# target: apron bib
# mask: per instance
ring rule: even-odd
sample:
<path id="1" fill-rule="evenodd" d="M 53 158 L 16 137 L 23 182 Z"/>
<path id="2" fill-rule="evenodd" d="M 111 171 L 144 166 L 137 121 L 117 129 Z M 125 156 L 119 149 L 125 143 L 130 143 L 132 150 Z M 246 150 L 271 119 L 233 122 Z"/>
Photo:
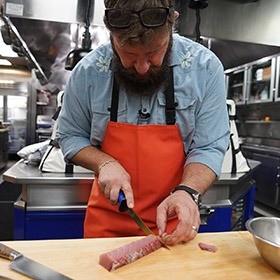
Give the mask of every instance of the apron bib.
<path id="1" fill-rule="evenodd" d="M 136 125 L 109 121 L 102 146 L 102 150 L 118 160 L 130 175 L 134 198 L 134 210 L 154 233 L 158 234 L 156 222 L 156 213 L 157 207 L 181 181 L 185 160 L 185 156 L 183 144 L 177 125 Z M 145 235 L 129 215 L 118 211 L 118 205 L 113 206 L 101 191 L 98 182 L 98 175 L 96 174 L 88 203 L 84 227 L 84 238 L 133 236 Z M 174 88 L 173 91 L 173 109 L 168 111 L 171 107 L 168 106 L 168 98 L 166 98 L 166 113 L 167 123 L 174 123 L 175 119 L 170 122 L 170 115 L 173 119 L 175 113 L 174 100 Z M 167 227 L 167 233 L 170 233 L 177 227 L 177 216 L 168 220 Z M 116 118 L 116 98 L 114 98 L 114 92 L 118 92 L 114 85 L 112 104 L 111 120 Z"/>

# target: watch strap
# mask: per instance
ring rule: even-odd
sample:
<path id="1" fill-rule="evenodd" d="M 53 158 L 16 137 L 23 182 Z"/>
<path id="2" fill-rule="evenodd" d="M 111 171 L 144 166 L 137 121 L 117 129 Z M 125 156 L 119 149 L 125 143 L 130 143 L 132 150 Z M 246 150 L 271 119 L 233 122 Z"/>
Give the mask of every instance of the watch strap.
<path id="1" fill-rule="evenodd" d="M 171 195 L 172 194 L 177 191 L 179 190 L 183 190 L 190 194 L 192 198 L 199 208 L 200 208 L 201 204 L 201 194 L 197 191 L 191 188 L 184 185 L 180 185 L 176 187 L 171 191 Z"/>

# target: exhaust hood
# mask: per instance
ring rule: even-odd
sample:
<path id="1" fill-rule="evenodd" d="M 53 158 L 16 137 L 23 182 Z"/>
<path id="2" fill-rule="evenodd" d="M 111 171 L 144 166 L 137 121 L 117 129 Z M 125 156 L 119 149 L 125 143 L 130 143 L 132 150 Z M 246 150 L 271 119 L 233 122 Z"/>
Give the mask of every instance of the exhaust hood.
<path id="1" fill-rule="evenodd" d="M 201 20 L 200 25 L 200 32 L 203 39 L 203 45 L 211 49 L 220 59 L 226 69 L 232 68 L 264 57 L 280 53 L 280 38 L 278 30 L 280 25 L 280 0 L 208 0 L 208 7 L 200 10 L 200 14 Z M 188 7 L 191 0 L 177 0 L 175 7 L 180 13 L 176 26 L 178 33 L 189 38 L 195 39 L 196 35 L 196 11 Z"/>
<path id="2" fill-rule="evenodd" d="M 221 60 L 225 69 L 231 68 L 268 56 L 280 53 L 280 36 L 278 36 L 278 26 L 280 26 L 280 0 L 208 0 L 208 6 L 200 11 L 201 20 L 200 25 L 200 32 L 204 45 L 212 50 Z M 0 0 L 2 14 L 10 19 L 27 45 L 50 82 L 64 85 L 69 74 L 64 68 L 66 55 L 73 49 L 79 47 L 81 34 L 81 29 L 85 24 L 86 0 Z M 90 30 L 93 49 L 110 38 L 103 23 L 104 5 L 103 0 L 92 0 L 90 11 Z M 196 11 L 189 8 L 190 0 L 175 0 L 175 9 L 179 11 L 180 15 L 176 23 L 176 29 L 178 33 L 194 40 L 196 36 L 195 28 L 196 24 Z M 12 42 L 12 47 L 16 49 L 16 42 Z M 75 25 L 77 32 L 72 32 Z"/>
<path id="3" fill-rule="evenodd" d="M 21 57 L 27 57 L 30 62 L 30 68 L 36 68 L 36 76 L 39 72 L 39 77 L 37 77 L 42 85 L 48 82 L 64 87 L 70 73 L 64 69 L 65 65 L 65 60 L 70 51 L 80 47 L 83 27 L 88 26 L 90 30 L 92 43 L 92 47 L 96 47 L 96 45 L 108 40 L 109 36 L 105 28 L 103 21 L 103 13 L 104 7 L 103 0 L 94 1 L 78 0 L 0 0 L 1 10 L 0 14 L 5 25 L 1 27 L 1 34 L 5 43 L 16 53 Z M 0 57 L 10 59 L 3 54 L 1 48 L 0 53 Z"/>
<path id="4" fill-rule="evenodd" d="M 21 0 L 1 0 L 3 7 L 3 14 L 9 17 L 26 18 L 31 19 L 51 21 L 67 23 L 84 23 L 85 15 L 85 0 Z M 93 24 L 94 1 L 92 1 L 90 16 L 90 22 Z"/>

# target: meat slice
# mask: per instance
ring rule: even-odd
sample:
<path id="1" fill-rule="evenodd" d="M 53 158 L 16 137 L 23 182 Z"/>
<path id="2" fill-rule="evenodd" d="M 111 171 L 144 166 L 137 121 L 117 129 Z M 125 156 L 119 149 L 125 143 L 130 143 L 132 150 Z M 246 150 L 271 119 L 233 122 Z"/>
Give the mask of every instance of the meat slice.
<path id="1" fill-rule="evenodd" d="M 197 245 L 199 246 L 201 250 L 205 250 L 211 252 L 215 252 L 219 249 L 215 246 L 213 245 L 209 245 L 201 242 Z"/>
<path id="2" fill-rule="evenodd" d="M 99 258 L 99 264 L 101 265 L 109 271 L 113 271 L 118 268 L 127 264 L 131 263 L 140 258 L 149 254 L 154 251 L 158 250 L 161 246 L 161 243 L 155 238 L 151 235 L 148 236 L 120 247 L 112 251 L 105 253 L 101 254 Z"/>

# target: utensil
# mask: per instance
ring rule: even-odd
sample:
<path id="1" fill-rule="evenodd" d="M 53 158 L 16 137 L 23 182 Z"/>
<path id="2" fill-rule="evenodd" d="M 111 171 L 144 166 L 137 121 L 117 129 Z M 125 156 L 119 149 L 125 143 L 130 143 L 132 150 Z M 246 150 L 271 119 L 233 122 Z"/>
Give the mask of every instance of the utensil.
<path id="1" fill-rule="evenodd" d="M 12 260 L 12 263 L 8 266 L 12 269 L 18 272 L 37 280 L 72 280 L 72 279 L 57 272 L 28 258 L 24 256 L 20 253 L 5 245 L 1 243 L 0 244 L 0 257 L 6 258 Z"/>
<path id="2" fill-rule="evenodd" d="M 126 210 L 131 217 L 145 234 L 148 235 L 152 235 L 163 245 L 161 246 L 167 249 L 170 250 L 167 246 L 159 237 L 154 234 L 151 230 L 143 221 L 135 212 L 133 209 L 129 208 L 128 208 L 125 196 L 122 190 L 120 190 L 118 199 L 119 207 L 119 211 L 121 212 L 125 212 Z"/>
<path id="3" fill-rule="evenodd" d="M 258 218 L 253 218 L 247 221 L 245 225 L 248 231 L 253 235 L 254 241 L 259 252 L 263 259 L 276 270 L 280 271 L 280 218 L 272 217 L 256 217 Z"/>

